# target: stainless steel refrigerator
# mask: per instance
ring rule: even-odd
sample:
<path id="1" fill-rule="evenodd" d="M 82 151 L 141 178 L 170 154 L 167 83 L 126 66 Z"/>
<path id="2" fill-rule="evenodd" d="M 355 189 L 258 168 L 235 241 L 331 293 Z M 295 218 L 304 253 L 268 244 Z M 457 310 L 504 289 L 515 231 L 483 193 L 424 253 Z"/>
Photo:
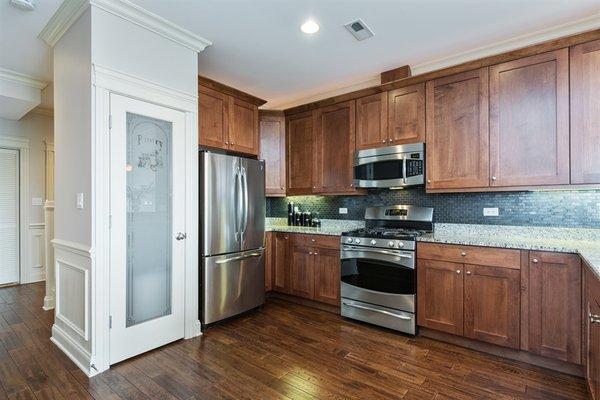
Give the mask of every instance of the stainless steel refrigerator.
<path id="1" fill-rule="evenodd" d="M 201 321 L 204 326 L 241 313 L 263 304 L 265 297 L 264 283 L 265 203 L 265 179 L 264 162 L 245 158 L 207 152 L 200 152 L 200 210 L 201 240 L 200 244 L 201 256 Z"/>

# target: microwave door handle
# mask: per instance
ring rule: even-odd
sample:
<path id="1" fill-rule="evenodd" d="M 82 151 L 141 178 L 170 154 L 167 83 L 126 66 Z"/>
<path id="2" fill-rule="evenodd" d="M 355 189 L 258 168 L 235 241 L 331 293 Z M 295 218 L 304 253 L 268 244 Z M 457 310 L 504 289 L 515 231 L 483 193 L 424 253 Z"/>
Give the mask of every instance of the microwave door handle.
<path id="1" fill-rule="evenodd" d="M 403 183 L 406 184 L 407 180 L 407 161 L 406 154 L 403 158 L 402 163 L 402 169 L 403 179 Z"/>

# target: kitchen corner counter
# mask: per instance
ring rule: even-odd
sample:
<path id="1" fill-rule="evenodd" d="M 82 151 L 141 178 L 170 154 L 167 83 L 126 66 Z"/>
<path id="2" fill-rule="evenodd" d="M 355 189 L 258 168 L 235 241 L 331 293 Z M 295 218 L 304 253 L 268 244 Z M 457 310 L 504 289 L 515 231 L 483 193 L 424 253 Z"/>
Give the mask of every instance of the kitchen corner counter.
<path id="1" fill-rule="evenodd" d="M 364 221 L 348 220 L 322 219 L 322 225 L 320 228 L 297 226 L 287 226 L 287 218 L 266 218 L 265 231 L 310 234 L 327 235 L 340 236 L 343 232 L 359 228 L 364 226 Z"/>
<path id="2" fill-rule="evenodd" d="M 417 241 L 479 246 L 556 252 L 573 253 L 579 254 L 600 279 L 600 229 L 582 228 L 529 227 L 515 226 L 461 224 L 448 224 L 436 223 L 434 227 L 434 233 L 424 235 L 418 238 Z"/>

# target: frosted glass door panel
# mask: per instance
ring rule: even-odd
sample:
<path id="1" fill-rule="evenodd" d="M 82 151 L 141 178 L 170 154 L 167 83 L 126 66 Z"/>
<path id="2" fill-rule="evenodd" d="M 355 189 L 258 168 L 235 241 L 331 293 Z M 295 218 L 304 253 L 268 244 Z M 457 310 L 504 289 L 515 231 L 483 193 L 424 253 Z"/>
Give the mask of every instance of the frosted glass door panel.
<path id="1" fill-rule="evenodd" d="M 171 122 L 126 112 L 126 142 L 127 150 L 126 159 L 127 217 L 126 225 L 127 235 L 127 284 L 126 288 L 127 310 L 126 326 L 129 327 L 140 323 L 171 314 L 172 295 L 171 291 L 172 269 L 172 153 L 171 147 L 173 126 Z"/>
<path id="2" fill-rule="evenodd" d="M 0 285 L 5 284 L 19 282 L 19 210 L 18 206 L 19 200 L 19 150 L 0 149 Z"/>

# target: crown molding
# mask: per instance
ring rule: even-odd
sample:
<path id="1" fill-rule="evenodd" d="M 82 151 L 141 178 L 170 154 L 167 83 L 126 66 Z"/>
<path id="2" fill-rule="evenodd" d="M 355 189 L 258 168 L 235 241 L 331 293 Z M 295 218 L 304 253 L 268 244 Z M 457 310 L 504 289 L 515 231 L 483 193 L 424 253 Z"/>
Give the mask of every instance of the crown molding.
<path id="1" fill-rule="evenodd" d="M 476 48 L 449 56 L 440 58 L 412 66 L 411 68 L 413 76 L 449 67 L 470 61 L 510 51 L 551 40 L 600 28 L 600 14 L 594 14 L 584 18 L 559 25 L 518 36 Z"/>
<path id="2" fill-rule="evenodd" d="M 38 36 L 52 47 L 57 43 L 65 32 L 70 28 L 86 9 L 89 4 L 133 23 L 194 51 L 200 52 L 213 43 L 181 27 L 126 0 L 65 0 L 43 29 Z"/>
<path id="3" fill-rule="evenodd" d="M 84 0 L 64 0 L 60 6 L 38 35 L 38 37 L 52 47 L 56 44 L 65 33 L 72 26 L 88 7 L 90 1 Z"/>
<path id="4" fill-rule="evenodd" d="M 10 70 L 2 68 L 0 68 L 0 80 L 4 80 L 21 86 L 25 86 L 40 90 L 44 89 L 48 84 L 48 83 L 37 79 L 33 77 Z"/>

